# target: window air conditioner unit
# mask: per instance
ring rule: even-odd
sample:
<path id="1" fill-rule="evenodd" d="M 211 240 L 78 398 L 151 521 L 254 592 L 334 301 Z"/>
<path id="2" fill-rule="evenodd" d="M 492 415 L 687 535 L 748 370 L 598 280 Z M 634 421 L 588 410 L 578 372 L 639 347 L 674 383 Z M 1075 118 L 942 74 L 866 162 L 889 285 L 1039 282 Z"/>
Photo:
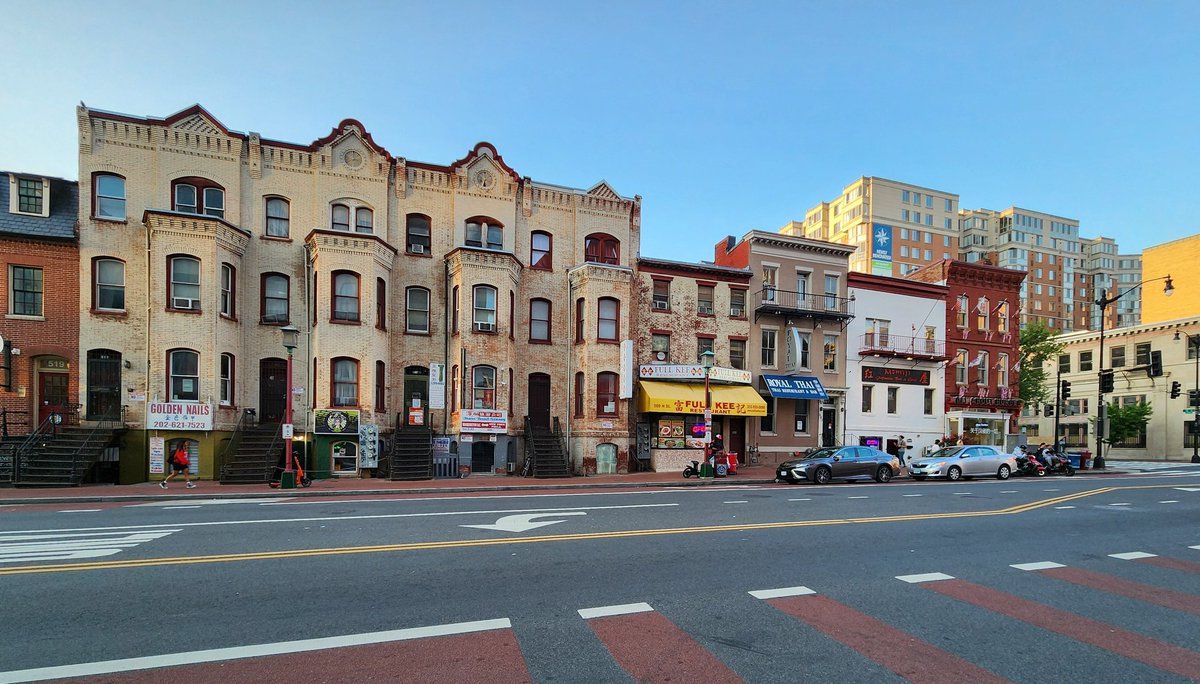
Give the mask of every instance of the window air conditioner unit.
<path id="1" fill-rule="evenodd" d="M 199 304 L 198 300 L 187 298 L 180 298 L 176 297 L 172 299 L 172 308 L 177 309 L 190 310 L 196 308 Z"/>
<path id="2" fill-rule="evenodd" d="M 655 300 L 652 303 L 652 309 L 657 310 L 669 310 L 669 303 L 665 301 Z"/>
<path id="3" fill-rule="evenodd" d="M 481 332 L 495 332 L 495 323 L 475 323 L 475 330 Z"/>
<path id="4" fill-rule="evenodd" d="M 409 252 L 416 254 L 421 254 L 425 253 L 425 246 L 421 244 L 414 244 L 409 246 Z"/>
<path id="5" fill-rule="evenodd" d="M 743 309 L 740 307 L 731 307 L 730 312 L 730 316 L 735 317 L 741 317 L 743 314 Z"/>
<path id="6" fill-rule="evenodd" d="M 711 315 L 713 314 L 713 310 L 711 306 L 698 305 L 698 311 L 700 314 Z"/>

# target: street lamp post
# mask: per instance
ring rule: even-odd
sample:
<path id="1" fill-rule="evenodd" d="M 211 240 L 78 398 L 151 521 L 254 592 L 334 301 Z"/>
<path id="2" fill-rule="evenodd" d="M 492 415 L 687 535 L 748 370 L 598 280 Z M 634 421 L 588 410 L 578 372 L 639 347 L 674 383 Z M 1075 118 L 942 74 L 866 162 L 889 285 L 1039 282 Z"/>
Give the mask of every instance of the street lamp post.
<path id="1" fill-rule="evenodd" d="M 1200 334 L 1193 335 L 1185 333 L 1189 350 L 1195 357 L 1195 371 L 1194 386 L 1196 395 L 1200 395 Z M 1193 453 L 1191 459 L 1191 463 L 1200 463 L 1200 432 L 1191 431 L 1193 443 Z M 1193 394 L 1189 392 L 1189 406 L 1194 411 L 1192 415 L 1193 423 L 1200 422 L 1200 407 L 1193 404 L 1191 400 Z M 1176 330 L 1174 337 L 1174 342 L 1179 342 L 1182 334 Z"/>
<path id="2" fill-rule="evenodd" d="M 704 411 L 705 431 L 704 463 L 709 469 L 709 476 L 715 476 L 715 460 L 710 465 L 709 461 L 712 455 L 712 423 L 710 381 L 711 370 L 714 364 L 715 353 L 709 349 L 700 355 L 702 367 L 704 371 L 704 386 L 705 406 Z"/>
<path id="3" fill-rule="evenodd" d="M 1104 373 L 1104 353 L 1105 311 L 1106 307 L 1133 291 L 1139 288 L 1146 283 L 1162 280 L 1166 281 L 1163 292 L 1165 296 L 1172 296 L 1174 289 L 1171 277 L 1169 273 L 1168 275 L 1144 280 L 1123 291 L 1118 290 L 1118 294 L 1110 297 L 1102 293 L 1094 302 L 1100 309 L 1099 348 L 1099 371 L 1097 417 L 1095 426 L 1096 434 L 1096 451 L 1093 468 L 1098 469 L 1105 469 L 1105 461 L 1103 457 L 1103 443 L 1104 423 L 1107 419 L 1105 408 L 1103 379 Z"/>
<path id="4" fill-rule="evenodd" d="M 299 331 L 294 325 L 288 325 L 281 328 L 282 342 L 287 351 L 287 360 L 286 403 L 284 423 L 281 428 L 285 451 L 285 466 L 281 478 L 280 489 L 290 489 L 296 487 L 295 473 L 293 467 L 293 435 L 294 429 L 292 424 L 293 402 L 293 352 L 298 345 Z"/>

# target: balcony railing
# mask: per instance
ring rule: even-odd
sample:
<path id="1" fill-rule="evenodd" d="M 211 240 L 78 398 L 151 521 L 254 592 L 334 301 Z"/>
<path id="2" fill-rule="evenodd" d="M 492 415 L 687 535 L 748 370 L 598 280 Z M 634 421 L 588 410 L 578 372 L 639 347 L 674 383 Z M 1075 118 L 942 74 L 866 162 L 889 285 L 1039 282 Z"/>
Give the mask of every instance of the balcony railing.
<path id="1" fill-rule="evenodd" d="M 832 295 L 790 291 L 772 288 L 764 288 L 755 295 L 755 310 L 757 314 L 786 315 L 793 314 L 833 318 L 853 318 L 850 303 L 854 300 Z"/>
<path id="2" fill-rule="evenodd" d="M 945 341 L 919 337 L 894 335 L 889 332 L 866 332 L 862 337 L 859 350 L 861 354 L 870 354 L 932 359 L 945 359 Z"/>

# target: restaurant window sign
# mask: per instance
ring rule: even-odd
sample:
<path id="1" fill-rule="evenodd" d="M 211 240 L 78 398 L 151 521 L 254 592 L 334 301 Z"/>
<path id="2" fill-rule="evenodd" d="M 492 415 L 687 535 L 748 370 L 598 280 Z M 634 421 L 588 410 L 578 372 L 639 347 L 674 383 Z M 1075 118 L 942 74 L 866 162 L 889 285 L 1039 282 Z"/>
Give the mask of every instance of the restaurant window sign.
<path id="1" fill-rule="evenodd" d="M 900 368 L 865 366 L 861 366 L 861 379 L 865 382 L 895 384 L 922 385 L 928 386 L 930 382 L 930 371 L 926 370 Z"/>

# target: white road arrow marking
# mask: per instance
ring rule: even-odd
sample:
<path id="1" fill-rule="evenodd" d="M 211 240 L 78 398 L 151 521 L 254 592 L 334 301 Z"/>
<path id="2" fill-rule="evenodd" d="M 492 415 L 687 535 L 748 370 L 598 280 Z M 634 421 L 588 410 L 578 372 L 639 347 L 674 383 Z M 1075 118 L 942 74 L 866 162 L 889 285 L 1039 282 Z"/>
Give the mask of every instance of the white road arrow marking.
<path id="1" fill-rule="evenodd" d="M 533 521 L 534 518 L 553 516 L 577 516 L 586 515 L 586 511 L 566 511 L 557 513 L 526 514 L 503 516 L 495 524 L 473 525 L 459 525 L 464 527 L 510 532 L 522 532 L 566 521 L 562 520 Z"/>

